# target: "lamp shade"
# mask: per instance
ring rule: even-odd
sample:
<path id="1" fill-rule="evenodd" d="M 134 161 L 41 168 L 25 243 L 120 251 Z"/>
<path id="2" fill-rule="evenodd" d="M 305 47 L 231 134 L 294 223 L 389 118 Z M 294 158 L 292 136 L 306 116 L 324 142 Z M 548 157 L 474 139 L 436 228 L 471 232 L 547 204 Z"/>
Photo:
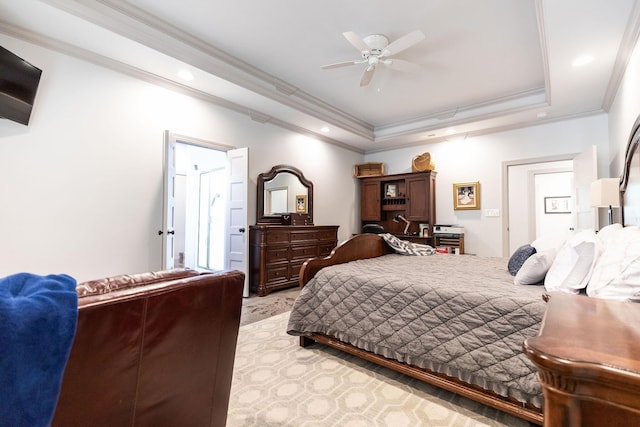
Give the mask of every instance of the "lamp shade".
<path id="1" fill-rule="evenodd" d="M 620 182 L 618 178 L 604 178 L 592 182 L 590 188 L 590 199 L 592 207 L 620 207 L 620 192 L 619 188 Z"/>

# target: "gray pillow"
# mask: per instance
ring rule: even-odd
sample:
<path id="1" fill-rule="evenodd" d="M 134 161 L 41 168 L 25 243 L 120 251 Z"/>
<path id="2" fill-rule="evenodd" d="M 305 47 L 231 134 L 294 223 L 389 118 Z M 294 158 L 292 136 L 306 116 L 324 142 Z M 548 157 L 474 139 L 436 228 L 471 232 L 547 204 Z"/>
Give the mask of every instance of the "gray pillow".
<path id="1" fill-rule="evenodd" d="M 536 249 L 529 244 L 527 244 L 520 247 L 513 253 L 508 262 L 508 270 L 511 275 L 515 276 L 522 266 L 527 259 L 532 255 L 536 253 Z"/>

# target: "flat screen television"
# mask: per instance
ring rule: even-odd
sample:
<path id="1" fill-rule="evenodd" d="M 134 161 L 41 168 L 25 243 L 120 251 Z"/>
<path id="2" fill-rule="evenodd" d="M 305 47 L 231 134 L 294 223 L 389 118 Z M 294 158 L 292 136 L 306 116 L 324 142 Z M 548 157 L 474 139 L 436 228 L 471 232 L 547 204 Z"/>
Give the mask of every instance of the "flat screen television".
<path id="1" fill-rule="evenodd" d="M 28 125 L 41 75 L 42 71 L 36 67 L 1 46 L 0 47 L 0 117 L 8 119 L 26 125 Z"/>

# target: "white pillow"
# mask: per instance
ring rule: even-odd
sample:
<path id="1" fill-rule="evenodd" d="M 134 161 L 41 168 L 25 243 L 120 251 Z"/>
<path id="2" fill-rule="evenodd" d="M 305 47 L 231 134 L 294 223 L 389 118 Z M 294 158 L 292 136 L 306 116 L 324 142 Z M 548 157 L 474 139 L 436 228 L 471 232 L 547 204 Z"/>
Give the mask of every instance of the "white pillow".
<path id="1" fill-rule="evenodd" d="M 617 223 L 613 223 L 604 227 L 597 233 L 597 238 L 602 244 L 611 239 L 615 239 L 617 236 L 619 231 L 623 228 L 621 224 Z"/>
<path id="2" fill-rule="evenodd" d="M 550 235 L 541 236 L 533 241 L 530 245 L 535 248 L 537 252 L 541 252 L 545 251 L 549 249 L 554 249 L 556 250 L 560 249 L 564 242 L 575 234 L 571 234 L 571 236 L 563 236 L 559 234 L 554 234 Z"/>
<path id="3" fill-rule="evenodd" d="M 559 250 L 550 269 L 547 273 L 544 284 L 547 291 L 559 291 L 571 293 L 577 293 L 586 286 L 591 275 L 598 251 L 595 231 L 591 230 L 583 230 L 571 237 Z"/>
<path id="4" fill-rule="evenodd" d="M 622 300 L 640 300 L 640 228 L 635 225 L 614 230 L 600 239 L 599 256 L 595 264 L 587 289 L 587 295 L 594 297 Z"/>
<path id="5" fill-rule="evenodd" d="M 556 249 L 551 248 L 545 251 L 534 254 L 526 260 L 514 278 L 514 283 L 517 285 L 527 285 L 542 284 L 544 279 L 556 256 Z"/>

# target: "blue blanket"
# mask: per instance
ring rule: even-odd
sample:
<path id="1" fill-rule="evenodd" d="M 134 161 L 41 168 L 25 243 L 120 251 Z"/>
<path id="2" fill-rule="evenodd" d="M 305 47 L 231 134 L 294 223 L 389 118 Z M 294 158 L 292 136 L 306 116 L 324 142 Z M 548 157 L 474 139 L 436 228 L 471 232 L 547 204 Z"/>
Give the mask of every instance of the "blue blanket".
<path id="1" fill-rule="evenodd" d="M 0 426 L 46 426 L 50 424 L 57 404 L 62 378 L 73 340 L 77 323 L 77 308 L 78 304 L 75 279 L 66 275 L 54 275 L 42 276 L 26 273 L 20 273 L 0 279 Z"/>

